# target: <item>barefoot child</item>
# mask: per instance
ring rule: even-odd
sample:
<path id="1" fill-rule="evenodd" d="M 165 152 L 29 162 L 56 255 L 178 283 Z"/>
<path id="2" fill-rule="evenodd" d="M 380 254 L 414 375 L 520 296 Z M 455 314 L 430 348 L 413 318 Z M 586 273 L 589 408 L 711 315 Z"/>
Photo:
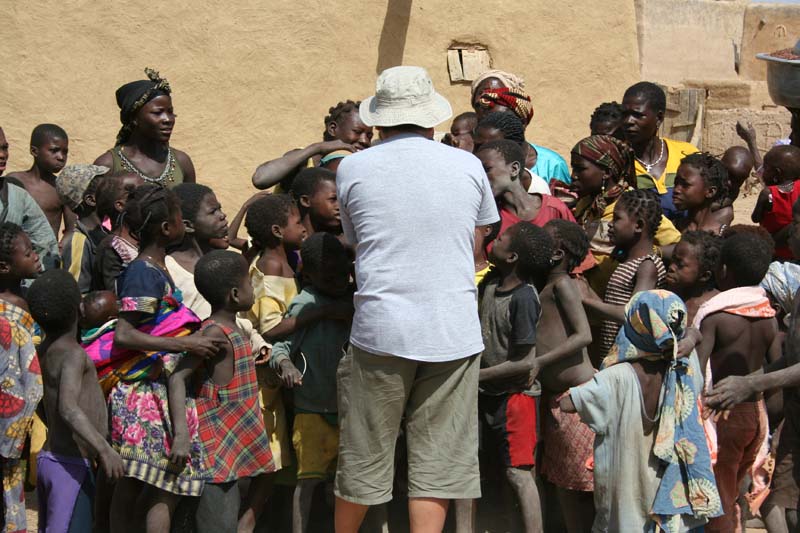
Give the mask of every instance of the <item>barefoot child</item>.
<path id="1" fill-rule="evenodd" d="M 102 225 L 102 221 L 97 213 L 96 191 L 100 182 L 105 179 L 104 175 L 110 170 L 106 167 L 91 165 L 71 165 L 64 168 L 56 180 L 56 189 L 62 203 L 76 215 L 75 231 L 66 235 L 62 243 L 63 268 L 70 272 L 77 281 L 82 294 L 88 293 L 92 287 L 92 273 L 96 249 L 108 233 Z"/>
<path id="2" fill-rule="evenodd" d="M 186 408 L 191 440 L 190 457 L 180 465 L 171 461 L 171 447 L 175 436 L 169 414 L 166 380 L 185 352 L 202 357 L 215 356 L 222 342 L 192 332 L 199 326 L 199 319 L 178 300 L 174 284 L 167 272 L 164 262 L 167 246 L 181 240 L 184 230 L 179 204 L 173 192 L 156 185 L 144 185 L 136 189 L 126 205 L 126 217 L 139 239 L 142 251 L 119 278 L 121 310 L 115 329 L 98 338 L 86 348 L 98 369 L 101 385 L 108 394 L 112 446 L 121 454 L 125 468 L 125 478 L 118 482 L 113 495 L 111 525 L 113 531 L 126 531 L 130 528 L 165 532 L 170 526 L 171 515 L 180 496 L 199 496 L 207 473 L 206 458 L 198 437 L 196 411 L 193 398 L 187 399 Z M 134 504 L 146 486 L 149 490 L 143 500 L 144 512 L 139 515 Z M 146 521 L 144 528 L 134 520 L 142 515 Z"/>
<path id="3" fill-rule="evenodd" d="M 702 526 L 709 518 L 721 514 L 721 507 L 698 410 L 697 402 L 702 388 L 702 376 L 696 355 L 692 352 L 689 358 L 677 358 L 677 347 L 687 328 L 685 305 L 675 294 L 660 289 L 638 292 L 625 307 L 625 323 L 604 363 L 604 367 L 590 382 L 572 389 L 561 401 L 561 408 L 568 413 L 576 413 L 597 434 L 594 445 L 594 467 L 596 516 L 593 531 L 639 532 L 656 530 L 656 526 L 670 533 Z"/>
<path id="4" fill-rule="evenodd" d="M 592 456 L 594 433 L 574 414 L 563 413 L 559 406 L 559 398 L 571 387 L 580 385 L 592 379 L 594 372 L 586 350 L 591 341 L 590 327 L 580 299 L 580 292 L 570 274 L 584 259 L 589 249 L 588 238 L 582 228 L 575 223 L 559 220 L 552 220 L 543 226 L 554 242 L 554 251 L 545 287 L 539 295 L 542 311 L 538 331 L 536 364 L 540 368 L 539 379 L 542 383 L 544 400 L 542 435 L 544 450 L 540 471 L 543 477 L 556 486 L 563 519 L 568 531 L 589 531 L 594 517 L 593 491 L 594 486 L 592 473 L 586 463 Z"/>
<path id="5" fill-rule="evenodd" d="M 212 312 L 201 328 L 203 335 L 221 342 L 222 349 L 210 359 L 194 356 L 184 358 L 169 379 L 169 400 L 175 431 L 172 459 L 176 464 L 183 464 L 190 453 L 190 435 L 186 420 L 186 382 L 194 373 L 200 381 L 196 400 L 200 438 L 209 457 L 210 479 L 206 482 L 197 511 L 197 532 L 236 531 L 239 518 L 240 497 L 237 480 L 275 471 L 258 399 L 258 389 L 251 347 L 243 331 L 237 326 L 236 314 L 251 308 L 254 298 L 246 260 L 238 253 L 216 250 L 201 257 L 195 266 L 195 280 L 201 295 L 211 304 Z"/>
<path id="6" fill-rule="evenodd" d="M 790 145 L 773 147 L 764 157 L 763 172 L 763 180 L 766 186 L 761 192 L 759 196 L 751 217 L 753 222 L 758 223 L 772 235 L 776 245 L 775 255 L 778 259 L 789 260 L 794 258 L 787 244 L 790 224 L 792 220 L 792 207 L 800 196 L 800 148 Z"/>
<path id="7" fill-rule="evenodd" d="M 694 325 L 703 335 L 697 350 L 700 362 L 708 381 L 715 383 L 729 376 L 745 376 L 761 370 L 767 360 L 778 359 L 781 345 L 775 341 L 777 337 L 777 323 L 774 310 L 759 283 L 767 272 L 771 260 L 769 246 L 759 237 L 750 233 L 738 233 L 724 240 L 721 250 L 720 262 L 716 272 L 716 281 L 721 292 L 701 306 L 694 319 Z M 738 507 L 736 503 L 743 478 L 752 465 L 768 432 L 766 414 L 761 395 L 754 395 L 735 407 L 727 417 L 721 417 L 716 424 L 717 441 L 719 445 L 718 458 L 714 469 L 725 515 L 709 522 L 707 531 L 732 531 L 738 524 Z"/>
<path id="8" fill-rule="evenodd" d="M 93 522 L 95 483 L 91 462 L 97 459 L 107 479 L 115 481 L 123 475 L 123 464 L 119 454 L 107 443 L 108 427 L 106 402 L 98 383 L 94 365 L 77 341 L 81 298 L 76 281 L 66 271 L 52 270 L 45 273 L 32 284 L 27 296 L 32 316 L 44 331 L 45 339 L 38 348 L 44 383 L 44 408 L 48 425 L 47 442 L 37 458 L 37 483 L 39 514 L 39 528 L 43 531 L 91 531 Z"/>
<path id="9" fill-rule="evenodd" d="M 50 223 L 53 233 L 57 240 L 63 217 L 65 235 L 74 229 L 75 216 L 71 210 L 62 203 L 56 190 L 56 175 L 66 166 L 68 151 L 68 136 L 62 128 L 54 124 L 40 124 L 32 131 L 30 143 L 30 152 L 33 157 L 33 163 L 30 170 L 10 173 L 8 177 L 15 178 L 19 180 L 41 208 Z"/>
<path id="10" fill-rule="evenodd" d="M 308 530 L 313 493 L 318 484 L 324 481 L 332 481 L 336 466 L 339 437 L 337 414 L 337 368 L 349 340 L 350 330 L 349 320 L 324 319 L 295 332 L 285 340 L 274 344 L 270 365 L 280 374 L 285 387 L 292 389 L 295 410 L 293 442 L 298 463 L 297 482 L 293 504 L 293 532 L 302 533 Z M 316 233 L 302 243 L 303 276 L 308 283 L 289 306 L 286 317 L 296 317 L 305 310 L 351 299 L 350 280 L 351 263 L 344 247 L 335 236 L 325 233 Z"/>
<path id="11" fill-rule="evenodd" d="M 687 322 L 692 324 L 699 307 L 719 292 L 716 288 L 714 275 L 716 271 L 720 255 L 721 239 L 703 231 L 688 231 L 682 234 L 681 240 L 674 249 L 673 256 L 666 275 L 666 288 L 681 297 L 686 305 L 688 314 Z"/>
<path id="12" fill-rule="evenodd" d="M 592 362 L 597 366 L 608 353 L 624 320 L 624 306 L 633 295 L 641 291 L 663 287 L 667 272 L 662 261 L 654 247 L 654 237 L 662 219 L 662 210 L 658 197 L 649 192 L 638 190 L 625 191 L 616 203 L 609 234 L 615 245 L 614 255 L 621 261 L 610 277 L 602 301 L 594 294 L 584 297 L 583 302 L 589 312 L 595 314 L 603 319 L 599 342 L 594 343 L 599 349 L 593 353 Z"/>
<path id="13" fill-rule="evenodd" d="M 299 172 L 292 185 L 291 193 L 298 206 L 302 222 L 308 236 L 321 231 L 333 233 L 339 236 L 342 232 L 335 178 L 335 173 L 329 170 L 321 168 L 308 168 Z"/>
<path id="14" fill-rule="evenodd" d="M 515 492 L 520 506 L 526 533 L 542 531 L 540 498 L 534 478 L 535 452 L 537 441 L 537 392 L 530 385 L 529 380 L 537 374 L 538 366 L 536 361 L 537 327 L 542 312 L 534 281 L 546 274 L 553 251 L 553 243 L 546 231 L 528 222 L 520 222 L 499 235 L 491 252 L 492 261 L 501 275 L 485 285 L 479 311 L 485 348 L 481 359 L 479 407 L 480 416 L 489 426 L 499 453 L 505 467 L 505 475 Z"/>
<path id="15" fill-rule="evenodd" d="M 723 198 L 727 196 L 728 177 L 726 169 L 718 159 L 709 154 L 699 152 L 688 155 L 682 160 L 675 177 L 673 193 L 673 203 L 677 211 L 686 212 L 686 216 L 675 223 L 680 231 L 697 230 L 706 231 L 721 236 L 733 220 L 733 210 L 727 210 L 721 214 L 719 210 L 714 210 L 715 205 Z"/>
<path id="16" fill-rule="evenodd" d="M 34 412 L 42 396 L 42 380 L 40 368 L 33 342 L 34 322 L 28 311 L 28 305 L 20 295 L 21 280 L 34 278 L 38 275 L 40 267 L 38 256 L 32 249 L 30 240 L 20 227 L 9 222 L 0 224 L 0 330 L 4 331 L 4 341 L 0 343 L 0 379 L 2 383 L 0 398 L 6 407 L 0 411 L 0 465 L 2 469 L 3 497 L 3 523 L 5 531 L 26 531 L 25 497 L 24 490 L 25 464 L 21 458 L 26 439 L 31 431 Z"/>

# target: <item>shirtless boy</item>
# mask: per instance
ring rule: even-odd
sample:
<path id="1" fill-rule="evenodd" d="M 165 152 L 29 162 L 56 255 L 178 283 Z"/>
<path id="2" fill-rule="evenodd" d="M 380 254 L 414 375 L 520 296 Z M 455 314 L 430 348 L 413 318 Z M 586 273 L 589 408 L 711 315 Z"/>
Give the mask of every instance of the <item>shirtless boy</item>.
<path id="1" fill-rule="evenodd" d="M 762 238 L 750 233 L 737 233 L 723 242 L 719 264 L 716 270 L 717 285 L 722 292 L 705 303 L 695 318 L 695 324 L 699 323 L 703 339 L 696 350 L 704 373 L 710 357 L 712 377 L 714 384 L 729 376 L 745 376 L 758 371 L 763 367 L 769 354 L 770 360 L 781 347 L 776 341 L 778 328 L 774 313 L 762 289 L 758 285 L 768 270 L 771 259 L 769 246 Z M 754 394 L 744 402 L 733 408 L 727 417 L 720 418 L 717 423 L 717 433 L 719 445 L 718 459 L 714 469 L 724 512 L 723 516 L 712 519 L 707 526 L 707 531 L 733 531 L 737 523 L 736 501 L 743 478 L 754 461 L 767 431 L 760 395 Z M 758 299 L 758 290 L 762 298 Z"/>
<path id="2" fill-rule="evenodd" d="M 559 399 L 572 387 L 581 385 L 592 379 L 594 373 L 586 348 L 592 340 L 588 320 L 582 305 L 580 291 L 569 273 L 582 262 L 589 250 L 589 241 L 585 232 L 577 223 L 561 220 L 551 220 L 544 227 L 554 241 L 554 252 L 545 287 L 540 293 L 541 313 L 536 361 L 541 370 L 538 377 L 543 387 L 544 415 L 543 429 L 544 451 L 540 472 L 556 487 L 564 522 L 569 532 L 590 531 L 594 518 L 593 487 L 593 474 L 587 467 L 587 460 L 592 456 L 595 435 L 576 413 L 563 413 L 559 406 Z"/>
<path id="3" fill-rule="evenodd" d="M 32 316 L 45 332 L 45 339 L 38 349 L 44 384 L 44 405 L 48 428 L 48 437 L 43 450 L 37 457 L 37 487 L 39 499 L 39 526 L 42 531 L 91 531 L 93 518 L 94 480 L 91 461 L 98 460 L 106 477 L 113 481 L 123 476 L 123 464 L 119 455 L 111 448 L 106 439 L 108 428 L 106 403 L 99 385 L 94 365 L 76 340 L 81 296 L 76 282 L 68 272 L 61 270 L 52 270 L 45 273 L 32 284 L 27 297 Z"/>
<path id="4" fill-rule="evenodd" d="M 71 210 L 62 203 L 55 186 L 56 175 L 66 165 L 68 153 L 68 136 L 62 128 L 53 124 L 41 124 L 35 127 L 31 135 L 30 146 L 30 152 L 33 157 L 33 163 L 30 169 L 26 171 L 12 172 L 7 176 L 18 179 L 41 208 L 48 220 L 57 239 L 63 218 L 65 235 L 74 229 L 75 217 Z"/>

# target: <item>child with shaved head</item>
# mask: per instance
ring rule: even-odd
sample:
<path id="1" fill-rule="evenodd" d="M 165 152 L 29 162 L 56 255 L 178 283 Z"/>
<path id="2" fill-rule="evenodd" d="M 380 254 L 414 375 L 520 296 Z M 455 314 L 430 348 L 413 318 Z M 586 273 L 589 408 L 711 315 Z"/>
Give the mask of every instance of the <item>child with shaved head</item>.
<path id="1" fill-rule="evenodd" d="M 790 225 L 792 221 L 792 207 L 800 196 L 800 187 L 797 182 L 800 177 L 800 148 L 789 145 L 773 147 L 764 157 L 763 170 L 763 179 L 766 186 L 760 194 L 752 215 L 752 221 L 759 224 L 772 234 L 776 244 L 775 255 L 780 259 L 792 259 L 793 257 L 787 243 Z"/>

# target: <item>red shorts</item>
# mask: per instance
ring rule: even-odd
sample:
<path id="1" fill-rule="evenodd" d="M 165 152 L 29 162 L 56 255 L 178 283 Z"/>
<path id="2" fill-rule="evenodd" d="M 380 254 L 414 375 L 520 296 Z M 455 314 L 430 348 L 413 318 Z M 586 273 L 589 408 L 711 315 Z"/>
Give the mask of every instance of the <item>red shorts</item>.
<path id="1" fill-rule="evenodd" d="M 521 393 L 513 393 L 496 396 L 481 394 L 479 398 L 479 410 L 482 421 L 490 431 L 496 443 L 499 447 L 500 455 L 505 465 L 511 467 L 531 467 L 535 465 L 535 455 L 537 443 L 538 398 Z"/>

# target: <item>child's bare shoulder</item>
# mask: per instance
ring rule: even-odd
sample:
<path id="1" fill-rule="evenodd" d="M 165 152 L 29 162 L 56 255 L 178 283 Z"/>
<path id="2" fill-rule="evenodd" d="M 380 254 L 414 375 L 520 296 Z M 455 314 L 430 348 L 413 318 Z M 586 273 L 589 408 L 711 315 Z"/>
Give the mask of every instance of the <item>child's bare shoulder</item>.
<path id="1" fill-rule="evenodd" d="M 267 253 L 264 253 L 258 260 L 256 266 L 264 275 L 273 276 L 281 276 L 283 272 L 283 262 Z"/>

